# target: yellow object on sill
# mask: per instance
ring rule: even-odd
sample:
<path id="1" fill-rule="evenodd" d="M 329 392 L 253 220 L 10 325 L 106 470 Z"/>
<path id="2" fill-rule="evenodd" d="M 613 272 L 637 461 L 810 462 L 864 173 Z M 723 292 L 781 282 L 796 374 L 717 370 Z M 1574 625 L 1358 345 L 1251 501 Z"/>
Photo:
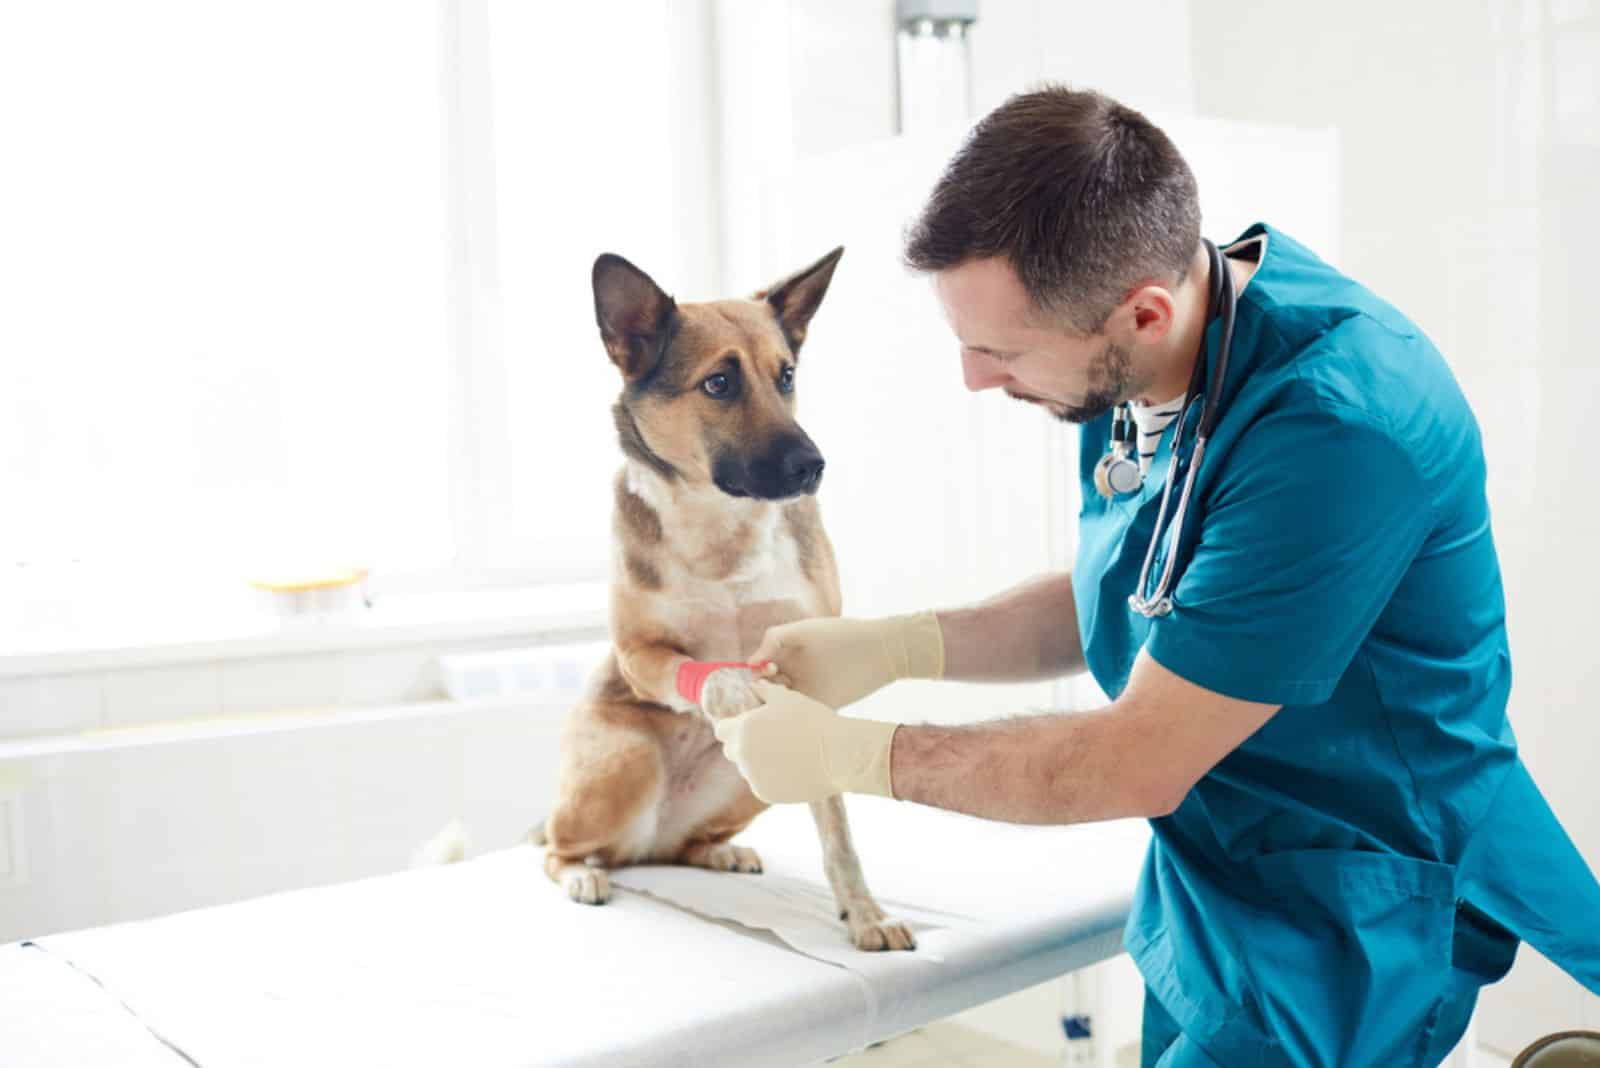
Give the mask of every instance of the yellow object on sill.
<path id="1" fill-rule="evenodd" d="M 321 574 L 304 574 L 291 577 L 281 576 L 271 579 L 256 579 L 249 582 L 254 588 L 273 593 L 296 593 L 324 589 L 331 589 L 360 584 L 370 573 L 364 568 L 333 571 Z"/>
<path id="2" fill-rule="evenodd" d="M 258 603 L 268 613 L 281 617 L 307 617 L 322 618 L 348 615 L 362 611 L 368 606 L 366 587 L 368 570 L 363 567 L 322 571 L 310 570 L 283 573 L 273 578 L 262 578 L 251 581 Z"/>

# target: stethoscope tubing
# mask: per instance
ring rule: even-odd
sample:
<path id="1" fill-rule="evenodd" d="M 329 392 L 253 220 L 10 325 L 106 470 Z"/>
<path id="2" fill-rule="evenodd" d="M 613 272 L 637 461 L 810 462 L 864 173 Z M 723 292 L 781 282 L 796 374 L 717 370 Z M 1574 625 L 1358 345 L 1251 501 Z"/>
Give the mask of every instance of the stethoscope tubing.
<path id="1" fill-rule="evenodd" d="M 1148 618 L 1169 615 L 1173 606 L 1171 590 L 1183 528 L 1195 480 L 1210 437 L 1220 413 L 1220 396 L 1227 372 L 1238 300 L 1231 273 L 1215 244 L 1205 239 L 1211 270 L 1206 322 L 1220 312 L 1221 325 L 1216 365 L 1205 384 L 1196 439 L 1171 525 L 1167 529 L 1168 551 L 1155 589 L 1145 596 L 1157 546 L 1161 541 L 1174 477 L 1177 471 L 1182 437 L 1191 404 L 1200 393 L 1200 383 L 1205 380 L 1205 361 L 1199 355 L 1174 433 L 1165 482 L 1152 534 L 1143 561 L 1136 590 L 1128 599 L 1132 610 Z"/>

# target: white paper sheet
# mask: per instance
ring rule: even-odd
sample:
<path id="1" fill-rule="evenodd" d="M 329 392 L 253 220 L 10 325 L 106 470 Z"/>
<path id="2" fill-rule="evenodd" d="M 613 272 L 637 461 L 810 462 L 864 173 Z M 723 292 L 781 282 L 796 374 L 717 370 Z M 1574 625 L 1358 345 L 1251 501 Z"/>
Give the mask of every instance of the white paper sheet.
<path id="1" fill-rule="evenodd" d="M 611 874 L 612 885 L 651 896 L 703 916 L 729 921 L 748 928 L 770 931 L 797 952 L 870 976 L 905 963 L 930 964 L 944 960 L 939 949 L 945 929 L 974 923 L 973 919 L 893 901 L 879 900 L 886 912 L 910 926 L 918 941 L 916 951 L 870 952 L 859 950 L 850 941 L 846 924 L 838 918 L 837 905 L 829 886 L 778 873 L 738 876 L 686 868 L 653 866 L 622 869 Z"/>

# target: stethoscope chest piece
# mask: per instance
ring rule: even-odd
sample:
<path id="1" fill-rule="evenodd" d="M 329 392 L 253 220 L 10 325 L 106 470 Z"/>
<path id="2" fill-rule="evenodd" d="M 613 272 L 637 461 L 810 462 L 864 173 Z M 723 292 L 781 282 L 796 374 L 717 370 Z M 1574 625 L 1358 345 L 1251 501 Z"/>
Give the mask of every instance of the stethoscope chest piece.
<path id="1" fill-rule="evenodd" d="M 1097 463 L 1094 472 L 1094 483 L 1099 494 L 1106 499 L 1137 492 L 1142 486 L 1144 478 L 1143 471 L 1138 461 L 1132 458 L 1133 422 L 1129 405 L 1125 402 L 1115 407 L 1110 432 L 1110 449 Z"/>
<path id="2" fill-rule="evenodd" d="M 1126 445 L 1113 445 L 1112 451 L 1103 456 L 1097 464 L 1094 473 L 1094 483 L 1099 494 L 1106 499 L 1134 493 L 1142 487 L 1143 479 L 1139 463 L 1130 457 Z"/>

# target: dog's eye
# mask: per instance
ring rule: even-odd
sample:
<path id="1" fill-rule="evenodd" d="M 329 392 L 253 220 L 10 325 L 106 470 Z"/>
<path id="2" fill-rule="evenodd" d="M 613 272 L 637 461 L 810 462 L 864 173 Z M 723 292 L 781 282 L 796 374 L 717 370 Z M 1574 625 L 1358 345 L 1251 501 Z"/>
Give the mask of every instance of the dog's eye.
<path id="1" fill-rule="evenodd" d="M 718 373 L 708 377 L 702 384 L 703 389 L 709 396 L 720 397 L 727 395 L 731 388 L 731 381 L 727 375 Z"/>
<path id="2" fill-rule="evenodd" d="M 792 391 L 794 387 L 795 369 L 793 366 L 785 366 L 780 373 L 778 381 L 778 386 L 781 392 L 787 393 Z"/>

